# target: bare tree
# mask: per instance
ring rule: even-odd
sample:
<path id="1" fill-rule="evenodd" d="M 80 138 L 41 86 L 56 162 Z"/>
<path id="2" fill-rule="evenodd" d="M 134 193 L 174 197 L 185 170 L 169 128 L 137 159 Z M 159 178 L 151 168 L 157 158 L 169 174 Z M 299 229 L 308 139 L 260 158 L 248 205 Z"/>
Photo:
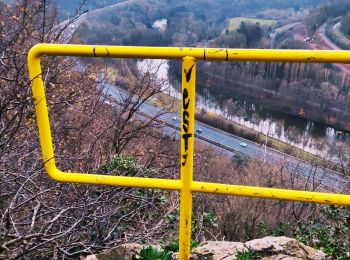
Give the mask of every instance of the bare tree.
<path id="1" fill-rule="evenodd" d="M 109 187 L 101 187 L 55 183 L 46 176 L 41 159 L 27 67 L 26 58 L 29 48 L 39 42 L 53 42 L 67 39 L 65 32 L 72 21 L 76 20 L 78 16 L 62 24 L 58 22 L 54 6 L 48 1 L 23 1 L 11 6 L 1 3 L 0 30 L 0 85 L 0 189 L 0 259 L 42 259 L 64 257 L 75 257 L 80 254 L 101 250 L 124 242 L 130 239 L 137 241 L 163 235 L 166 227 L 173 227 L 163 217 L 172 213 L 177 206 L 178 201 L 165 192 Z M 82 71 L 74 71 L 76 60 L 69 58 L 42 58 L 43 75 L 50 114 L 51 127 L 58 166 L 64 171 L 99 172 L 105 174 L 148 176 L 174 175 L 173 170 L 157 167 L 158 161 L 155 156 L 147 156 L 143 166 L 136 153 L 128 160 L 126 146 L 137 143 L 138 151 L 151 147 L 159 154 L 173 152 L 162 149 L 159 142 L 161 135 L 150 127 L 160 114 L 158 113 L 150 118 L 138 113 L 138 108 L 152 96 L 161 91 L 162 85 L 154 83 L 154 76 L 147 74 L 137 77 L 131 91 L 118 102 L 104 93 L 104 88 L 90 76 L 94 72 L 92 67 Z M 102 170 L 120 158 L 131 161 L 129 168 L 125 169 L 118 164 L 107 170 Z"/>

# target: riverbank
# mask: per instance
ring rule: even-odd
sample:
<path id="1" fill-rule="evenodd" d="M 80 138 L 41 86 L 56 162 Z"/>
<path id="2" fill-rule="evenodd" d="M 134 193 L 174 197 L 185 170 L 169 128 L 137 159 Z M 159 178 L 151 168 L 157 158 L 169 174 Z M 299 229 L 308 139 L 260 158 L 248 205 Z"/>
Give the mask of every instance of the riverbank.
<path id="1" fill-rule="evenodd" d="M 198 105 L 196 111 L 196 120 L 218 129 L 222 130 L 235 135 L 262 145 L 265 145 L 280 152 L 297 158 L 298 159 L 308 162 L 321 167 L 337 171 L 343 173 L 345 171 L 342 166 L 334 162 L 331 162 L 321 157 L 308 152 L 302 149 L 269 136 L 258 131 L 227 119 L 217 114 L 211 112 L 207 112 L 205 109 L 201 109 Z M 159 93 L 157 94 L 149 100 L 152 104 L 169 112 L 181 113 L 181 100 L 167 94 L 167 90 L 166 93 Z M 129 68 L 127 74 L 131 77 L 123 77 L 120 73 L 116 73 L 118 80 L 115 82 L 108 80 L 112 85 L 116 82 L 121 86 L 127 87 L 130 83 L 132 73 Z"/>
<path id="2" fill-rule="evenodd" d="M 276 150 L 282 153 L 289 155 L 318 166 L 339 172 L 350 175 L 348 172 L 344 172 L 344 170 L 342 166 L 333 162 L 331 162 L 320 157 L 307 152 L 299 148 L 270 137 L 244 126 L 223 118 L 215 114 L 211 113 L 203 113 L 203 111 L 196 111 L 196 120 L 218 129 L 225 131 L 243 138 L 268 147 Z"/>
<path id="3" fill-rule="evenodd" d="M 266 135 L 247 127 L 231 121 L 211 112 L 205 112 L 204 110 L 197 108 L 196 110 L 195 119 L 202 123 L 218 129 L 235 135 L 267 147 L 271 148 L 280 152 L 310 163 L 317 166 L 343 173 L 347 175 L 350 175 L 341 165 L 312 154 L 299 148 Z M 152 102 L 153 104 L 170 112 L 175 112 L 180 114 L 181 110 L 181 101 L 163 93 L 161 93 L 156 95 Z M 173 104 L 171 110 L 169 110 L 169 104 Z"/>

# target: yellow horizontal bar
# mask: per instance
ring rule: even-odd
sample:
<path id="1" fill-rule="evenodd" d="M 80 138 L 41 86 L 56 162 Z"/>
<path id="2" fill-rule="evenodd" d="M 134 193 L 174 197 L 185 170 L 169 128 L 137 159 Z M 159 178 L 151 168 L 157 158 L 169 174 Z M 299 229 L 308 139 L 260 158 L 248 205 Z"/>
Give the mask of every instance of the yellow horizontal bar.
<path id="1" fill-rule="evenodd" d="M 236 185 L 222 184 L 218 183 L 198 182 L 194 181 L 191 186 L 191 191 L 194 192 L 230 195 L 249 197 L 272 199 L 278 199 L 292 201 L 337 205 L 350 206 L 350 195 L 342 194 L 325 193 L 283 189 Z M 118 176 L 102 175 L 82 173 L 71 173 L 63 172 L 56 168 L 54 165 L 46 164 L 45 168 L 49 176 L 56 181 L 60 182 L 103 185 L 119 186 L 126 187 L 145 188 L 181 191 L 181 184 L 180 180 L 176 180 L 153 178 L 132 177 Z"/>
<path id="2" fill-rule="evenodd" d="M 143 47 L 127 46 L 79 45 L 57 44 L 36 44 L 30 51 L 28 55 L 30 60 L 32 58 L 38 58 L 43 55 L 56 56 L 76 56 L 99 57 L 124 58 L 137 58 L 160 59 L 181 59 L 187 56 L 193 57 L 197 60 L 209 60 L 213 61 L 217 60 L 236 61 L 258 61 L 281 62 L 323 63 L 350 63 L 350 51 L 332 50 L 294 50 L 262 49 L 231 49 L 209 48 L 160 47 Z"/>
<path id="3" fill-rule="evenodd" d="M 58 169 L 52 164 L 49 167 L 45 164 L 45 168 L 49 176 L 56 181 L 61 182 L 72 183 L 89 184 L 102 185 L 121 186 L 125 187 L 146 188 L 155 189 L 176 190 L 180 190 L 180 180 L 175 180 L 155 178 L 132 177 L 104 175 L 81 173 L 67 172 L 63 172 Z"/>
<path id="4" fill-rule="evenodd" d="M 350 195 L 303 191 L 260 187 L 236 185 L 202 182 L 192 182 L 191 189 L 192 192 L 196 192 L 218 194 L 231 195 L 249 197 L 272 199 L 278 199 L 292 201 L 337 205 L 350 206 Z M 56 181 L 61 182 L 102 185 L 121 186 L 126 187 L 145 188 L 181 191 L 181 184 L 180 180 L 176 180 L 153 178 L 132 177 L 118 176 L 103 175 L 80 173 L 71 173 L 63 172 L 56 168 L 56 166 L 52 164 L 45 164 L 45 168 L 49 176 Z"/>
<path id="5" fill-rule="evenodd" d="M 312 192 L 304 191 L 283 189 L 269 188 L 248 186 L 223 184 L 202 182 L 192 182 L 192 191 L 197 192 L 219 194 L 240 196 L 249 197 L 272 199 L 277 199 L 293 201 L 312 203 L 316 203 L 333 205 L 337 205 L 350 206 L 350 195 L 338 194 L 316 192 Z"/>

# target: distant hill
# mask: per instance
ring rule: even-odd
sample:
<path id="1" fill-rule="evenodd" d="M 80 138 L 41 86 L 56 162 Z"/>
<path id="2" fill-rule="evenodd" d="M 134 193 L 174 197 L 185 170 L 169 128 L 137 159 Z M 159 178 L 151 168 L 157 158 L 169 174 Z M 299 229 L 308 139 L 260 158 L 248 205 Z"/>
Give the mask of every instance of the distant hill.
<path id="1" fill-rule="evenodd" d="M 87 10 L 90 11 L 96 9 L 103 8 L 103 7 L 122 2 L 127 1 L 125 0 L 84 0 L 86 1 L 80 0 L 56 0 L 60 18 L 64 20 L 65 19 L 71 17 L 80 6 L 81 6 L 83 10 Z"/>
<path id="2" fill-rule="evenodd" d="M 165 3 L 169 3 L 169 5 L 174 5 L 184 7 L 189 7 L 195 9 L 201 9 L 204 15 L 207 12 L 211 12 L 210 8 L 205 8 L 214 5 L 219 7 L 221 15 L 228 17 L 239 16 L 245 11 L 269 8 L 281 9 L 288 8 L 300 8 L 313 7 L 329 1 L 325 0 L 269 0 L 265 1 L 257 0 L 252 0 L 248 1 L 244 0 L 187 0 L 170 1 L 164 0 Z M 75 11 L 82 5 L 82 9 L 90 11 L 114 4 L 127 1 L 129 0 L 51 0 L 57 3 L 59 13 L 59 17 L 63 20 L 74 15 Z M 0 0 L 1 1 L 7 3 L 15 2 L 15 0 Z"/>
<path id="3" fill-rule="evenodd" d="M 77 10 L 81 7 L 82 10 L 86 10 L 89 11 L 105 7 L 114 4 L 127 1 L 129 0 L 52 0 L 53 3 L 56 3 L 58 9 L 60 20 L 64 20 L 74 15 L 76 11 Z M 9 4 L 16 2 L 16 0 L 0 0 L 0 2 L 3 2 Z"/>
<path id="4" fill-rule="evenodd" d="M 121 5 L 114 5 L 92 13 L 87 16 L 84 27 L 77 30 L 78 37 L 86 43 L 91 44 L 137 45 L 168 46 L 190 46 L 202 41 L 206 41 L 214 38 L 223 30 L 227 28 L 228 20 L 237 17 L 254 17 L 259 11 L 268 10 L 283 10 L 288 8 L 297 10 L 312 7 L 318 4 L 326 2 L 323 0 L 270 0 L 266 1 L 256 0 L 179 0 L 175 1 L 169 0 L 134 0 L 132 1 L 126 1 Z M 162 19 L 167 19 L 167 31 L 161 32 L 152 28 L 152 23 Z M 97 5 L 105 5 L 113 0 L 106 0 L 99 2 L 96 0 L 91 0 L 86 2 L 91 4 L 91 8 L 97 8 Z M 63 5 L 64 0 L 58 0 L 59 6 Z M 79 0 L 74 0 L 70 4 L 79 3 Z M 63 9 L 69 9 L 67 5 Z M 275 21 L 270 21 L 271 25 Z"/>

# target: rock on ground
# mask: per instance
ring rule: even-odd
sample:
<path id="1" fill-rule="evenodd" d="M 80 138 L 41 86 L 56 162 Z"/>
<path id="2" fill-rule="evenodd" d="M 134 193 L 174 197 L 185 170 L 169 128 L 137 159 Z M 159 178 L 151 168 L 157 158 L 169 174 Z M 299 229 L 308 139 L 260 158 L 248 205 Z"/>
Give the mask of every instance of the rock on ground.
<path id="1" fill-rule="evenodd" d="M 201 246 L 192 250 L 192 259 L 197 260 L 197 259 L 214 260 L 232 260 L 237 259 L 236 254 L 243 251 L 246 251 L 250 248 L 256 252 L 262 259 L 269 260 L 291 260 L 295 259 L 316 260 L 326 259 L 326 255 L 322 252 L 313 248 L 309 247 L 298 241 L 292 238 L 284 237 L 272 237 L 270 236 L 259 239 L 252 240 L 245 243 L 227 242 L 209 241 L 201 244 Z"/>
<path id="2" fill-rule="evenodd" d="M 140 259 L 139 254 L 143 247 L 142 245 L 134 243 L 128 243 L 112 248 L 105 252 L 94 255 L 91 255 L 87 256 L 85 260 L 129 260 Z"/>
<path id="3" fill-rule="evenodd" d="M 247 250 L 243 243 L 238 242 L 218 241 L 208 241 L 203 243 L 199 246 L 200 247 L 195 248 L 191 251 L 192 257 L 190 258 L 194 260 L 205 259 L 216 260 L 223 259 L 227 260 L 231 259 L 235 259 L 235 255 L 239 252 L 242 252 Z"/>
<path id="4" fill-rule="evenodd" d="M 191 260 L 232 260 L 237 259 L 236 255 L 240 252 L 248 251 L 249 248 L 257 253 L 261 259 L 268 260 L 295 260 L 299 259 L 306 260 L 319 260 L 326 259 L 326 255 L 321 251 L 315 249 L 305 245 L 295 239 L 282 236 L 280 237 L 274 237 L 270 236 L 259 239 L 252 240 L 245 243 L 224 241 L 207 241 L 202 243 L 199 247 L 195 248 L 191 251 Z M 141 244 L 129 243 L 113 248 L 106 252 L 89 256 L 84 260 L 127 260 L 140 259 L 140 252 L 143 247 Z M 176 254 L 174 254 L 174 260 L 175 258 Z"/>

